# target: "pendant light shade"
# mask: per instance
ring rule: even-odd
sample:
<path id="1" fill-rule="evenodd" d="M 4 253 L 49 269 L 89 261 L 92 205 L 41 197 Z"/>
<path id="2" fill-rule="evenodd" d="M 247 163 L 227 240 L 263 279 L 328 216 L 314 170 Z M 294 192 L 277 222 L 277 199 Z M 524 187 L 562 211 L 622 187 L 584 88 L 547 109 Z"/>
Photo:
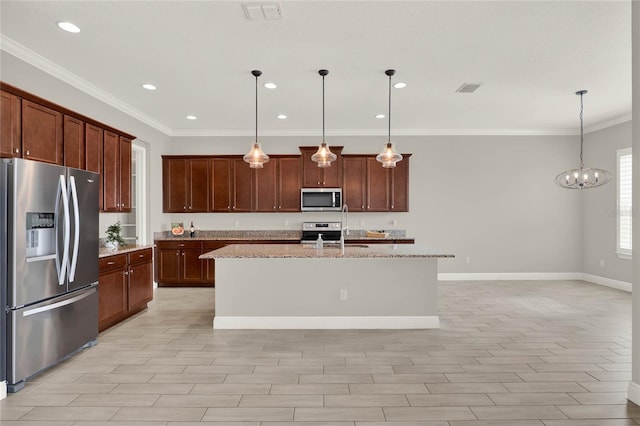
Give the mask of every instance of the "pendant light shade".
<path id="1" fill-rule="evenodd" d="M 259 142 L 258 141 L 258 77 L 261 76 L 262 72 L 258 70 L 250 71 L 255 78 L 256 87 L 255 96 L 256 101 L 255 118 L 255 141 L 252 145 L 252 147 L 248 153 L 243 156 L 243 160 L 249 164 L 250 168 L 263 168 L 263 165 L 269 161 L 269 157 L 262 150 Z"/>
<path id="2" fill-rule="evenodd" d="M 317 72 L 322 76 L 322 141 L 317 151 L 311 156 L 311 160 L 317 163 L 318 167 L 330 167 L 332 162 L 337 159 L 337 155 L 331 152 L 329 147 L 325 141 L 325 87 L 324 83 L 325 77 L 329 72 L 328 70 L 322 69 Z"/>
<path id="3" fill-rule="evenodd" d="M 579 168 L 571 169 L 563 172 L 556 176 L 555 181 L 559 186 L 569 189 L 587 189 L 601 186 L 607 183 L 611 180 L 611 175 L 606 170 L 595 168 L 585 168 L 583 158 L 583 108 L 583 95 L 587 94 L 587 89 L 576 92 L 580 97 L 580 163 Z"/>
<path id="4" fill-rule="evenodd" d="M 396 163 L 403 159 L 402 155 L 396 152 L 391 141 L 390 135 L 391 131 L 391 77 L 395 74 L 395 70 L 391 69 L 385 71 L 385 74 L 389 77 L 388 104 L 388 140 L 386 145 L 382 152 L 376 156 L 376 160 L 382 163 L 383 168 L 392 168 L 396 167 Z"/>

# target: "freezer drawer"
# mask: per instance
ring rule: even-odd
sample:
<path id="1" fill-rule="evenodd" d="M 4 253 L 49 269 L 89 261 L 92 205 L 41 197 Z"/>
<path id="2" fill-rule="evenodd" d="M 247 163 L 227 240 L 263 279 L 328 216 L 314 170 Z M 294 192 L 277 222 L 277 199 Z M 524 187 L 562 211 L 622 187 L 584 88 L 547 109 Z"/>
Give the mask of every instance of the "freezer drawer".
<path id="1" fill-rule="evenodd" d="M 16 384 L 43 369 L 56 363 L 61 359 L 97 338 L 98 332 L 98 301 L 97 286 L 67 294 L 63 296 L 17 310 L 10 311 L 8 317 L 10 336 L 7 358 L 8 365 L 7 372 L 9 385 Z"/>

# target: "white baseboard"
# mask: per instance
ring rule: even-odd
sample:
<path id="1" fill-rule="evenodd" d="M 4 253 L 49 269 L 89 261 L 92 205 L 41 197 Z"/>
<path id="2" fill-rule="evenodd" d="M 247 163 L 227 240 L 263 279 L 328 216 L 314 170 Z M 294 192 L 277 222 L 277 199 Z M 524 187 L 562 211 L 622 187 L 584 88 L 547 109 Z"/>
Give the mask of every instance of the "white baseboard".
<path id="1" fill-rule="evenodd" d="M 581 280 L 596 284 L 629 292 L 632 292 L 632 283 L 612 279 L 578 272 L 569 273 L 438 273 L 438 281 L 497 281 L 502 280 L 515 281 L 570 280 Z"/>
<path id="2" fill-rule="evenodd" d="M 632 290 L 632 283 L 593 275 L 589 274 L 583 274 L 583 280 L 596 284 L 613 288 L 629 292 L 633 291 Z"/>
<path id="3" fill-rule="evenodd" d="M 640 385 L 639 385 L 632 381 L 630 381 L 628 387 L 627 395 L 627 399 L 636 404 L 636 405 L 640 405 Z"/>
<path id="4" fill-rule="evenodd" d="M 327 316 L 261 317 L 249 317 L 229 316 L 225 317 L 215 316 L 213 324 L 213 329 L 431 329 L 440 327 L 438 316 L 384 316 L 380 317 L 374 316 Z"/>
<path id="5" fill-rule="evenodd" d="M 7 394 L 7 382 L 5 381 L 1 382 L 0 383 L 0 400 L 6 398 Z"/>
<path id="6" fill-rule="evenodd" d="M 438 280 L 443 281 L 473 281 L 506 280 L 520 281 L 533 280 L 583 280 L 582 273 L 566 272 L 568 273 L 547 273 L 533 272 L 529 273 L 523 272 L 525 273 L 438 273 Z"/>

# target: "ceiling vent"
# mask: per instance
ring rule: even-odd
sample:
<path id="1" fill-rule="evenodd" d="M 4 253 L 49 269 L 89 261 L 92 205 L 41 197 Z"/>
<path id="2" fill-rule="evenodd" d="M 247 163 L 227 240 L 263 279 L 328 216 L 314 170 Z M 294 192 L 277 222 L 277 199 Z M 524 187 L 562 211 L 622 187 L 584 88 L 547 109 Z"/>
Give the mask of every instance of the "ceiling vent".
<path id="1" fill-rule="evenodd" d="M 476 91 L 482 84 L 483 83 L 463 83 L 456 91 L 456 92 L 461 93 L 472 93 Z"/>
<path id="2" fill-rule="evenodd" d="M 247 20 L 277 20 L 282 19 L 282 14 L 279 3 L 243 3 L 242 6 Z"/>

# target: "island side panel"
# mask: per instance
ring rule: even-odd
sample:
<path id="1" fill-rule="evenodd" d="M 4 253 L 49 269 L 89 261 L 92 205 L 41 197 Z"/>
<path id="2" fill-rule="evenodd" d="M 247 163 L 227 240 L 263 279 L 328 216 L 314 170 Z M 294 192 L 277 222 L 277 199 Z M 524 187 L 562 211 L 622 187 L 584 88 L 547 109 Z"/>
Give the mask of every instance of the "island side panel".
<path id="1" fill-rule="evenodd" d="M 216 290 L 214 328 L 433 328 L 439 326 L 437 314 L 437 259 L 433 258 L 217 258 L 216 263 Z M 346 290 L 347 300 L 341 300 L 341 293 Z"/>

